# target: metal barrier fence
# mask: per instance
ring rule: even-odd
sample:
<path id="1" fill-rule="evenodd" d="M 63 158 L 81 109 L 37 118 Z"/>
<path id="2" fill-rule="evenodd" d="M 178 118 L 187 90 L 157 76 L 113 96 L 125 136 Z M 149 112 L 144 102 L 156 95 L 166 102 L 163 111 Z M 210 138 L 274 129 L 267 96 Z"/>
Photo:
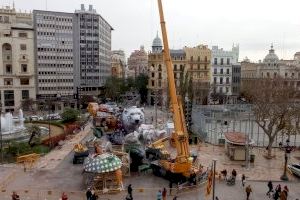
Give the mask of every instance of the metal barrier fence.
<path id="1" fill-rule="evenodd" d="M 224 133 L 229 132 L 239 132 L 243 133 L 248 136 L 254 141 L 254 145 L 260 147 L 266 147 L 268 143 L 268 137 L 258 125 L 255 121 L 255 117 L 251 109 L 251 104 L 226 104 L 224 105 L 193 105 L 192 120 L 193 124 L 192 129 L 194 132 L 199 134 L 202 139 L 209 143 L 214 144 L 220 144 L 224 142 Z M 290 135 L 290 145 L 296 146 L 300 146 L 300 135 Z M 279 132 L 273 144 L 274 147 L 279 147 L 278 143 L 286 140 L 287 136 Z"/>

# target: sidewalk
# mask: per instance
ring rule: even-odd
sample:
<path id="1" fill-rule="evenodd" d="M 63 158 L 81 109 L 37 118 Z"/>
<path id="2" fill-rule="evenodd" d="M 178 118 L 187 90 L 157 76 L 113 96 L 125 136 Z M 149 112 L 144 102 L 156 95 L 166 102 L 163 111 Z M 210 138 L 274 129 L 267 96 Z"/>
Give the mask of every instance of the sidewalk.
<path id="1" fill-rule="evenodd" d="M 90 127 L 92 126 L 90 124 L 86 126 L 84 130 L 77 134 L 72 138 L 64 143 L 61 148 L 56 148 L 46 155 L 42 157 L 41 158 L 36 165 L 36 169 L 50 170 L 56 168 L 61 162 L 73 149 L 75 144 L 76 144 L 82 141 L 91 131 Z"/>
<path id="2" fill-rule="evenodd" d="M 238 179 L 240 179 L 241 174 L 246 174 L 247 180 L 258 181 L 266 181 L 271 180 L 276 181 L 280 181 L 280 177 L 283 173 L 284 167 L 284 151 L 277 149 L 272 150 L 276 156 L 276 157 L 272 159 L 267 159 L 263 156 L 264 154 L 264 149 L 260 148 L 254 148 L 253 152 L 255 155 L 255 162 L 250 164 L 250 168 L 246 170 L 245 166 L 246 162 L 244 161 L 231 161 L 225 153 L 225 146 L 215 146 L 208 144 L 201 144 L 200 151 L 197 146 L 192 146 L 192 150 L 197 151 L 198 149 L 198 156 L 200 163 L 206 167 L 210 167 L 213 159 L 217 159 L 216 171 L 220 171 L 226 168 L 229 176 L 233 168 L 237 171 L 238 175 Z M 300 156 L 300 151 L 295 151 L 291 153 L 291 158 L 288 162 L 294 162 L 299 163 L 299 161 L 295 158 Z M 288 173 L 289 181 L 295 181 L 300 180 L 292 174 Z"/>

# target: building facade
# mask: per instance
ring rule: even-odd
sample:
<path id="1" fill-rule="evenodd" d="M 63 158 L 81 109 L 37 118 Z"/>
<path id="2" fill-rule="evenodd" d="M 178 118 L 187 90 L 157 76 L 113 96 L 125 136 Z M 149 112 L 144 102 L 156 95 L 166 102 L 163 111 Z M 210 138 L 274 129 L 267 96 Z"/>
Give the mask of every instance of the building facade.
<path id="1" fill-rule="evenodd" d="M 273 78 L 280 77 L 285 79 L 286 84 L 293 86 L 300 90 L 300 53 L 296 52 L 293 59 L 289 60 L 280 60 L 276 54 L 272 44 L 269 52 L 265 57 L 262 62 L 256 63 L 252 63 L 248 60 L 243 61 L 241 64 L 241 74 L 242 86 L 249 84 L 255 84 L 255 79 L 266 78 Z"/>
<path id="2" fill-rule="evenodd" d="M 183 89 L 184 85 L 183 84 L 187 85 L 191 84 L 193 92 L 194 103 L 198 104 L 202 104 L 206 98 L 209 90 L 210 80 L 210 68 L 211 52 L 208 47 L 203 45 L 199 45 L 199 46 L 191 48 L 187 47 L 180 49 L 175 50 L 171 48 L 170 53 L 173 65 L 173 70 L 176 88 L 179 95 Z M 148 87 L 149 91 L 148 98 L 148 103 L 152 105 L 156 103 L 159 105 L 167 106 L 169 102 L 168 101 L 168 81 L 166 67 L 164 62 L 164 58 L 162 50 L 162 43 L 160 38 L 157 35 L 152 44 L 152 50 L 148 56 L 148 63 L 149 69 L 148 74 L 149 80 Z M 189 82 L 191 78 L 192 83 Z"/>
<path id="3" fill-rule="evenodd" d="M 129 74 L 128 72 L 128 77 L 132 77 L 134 78 L 140 75 L 141 74 L 145 74 L 145 76 L 148 72 L 148 57 L 147 53 L 144 48 L 144 46 L 141 46 L 139 50 L 134 50 L 136 51 L 132 52 L 129 58 L 127 64 L 128 64 L 128 68 Z"/>
<path id="4" fill-rule="evenodd" d="M 75 77 L 75 88 L 80 87 L 82 92 L 82 93 L 91 95 L 92 94 L 96 95 L 100 93 L 107 79 L 107 78 L 111 76 L 111 32 L 113 29 L 107 21 L 100 15 L 95 10 L 91 4 L 87 10 L 82 3 L 80 10 L 76 10 L 74 16 L 74 44 L 75 67 L 74 71 Z"/>
<path id="5" fill-rule="evenodd" d="M 74 107 L 75 102 L 74 97 L 74 67 L 75 63 L 74 50 L 74 35 L 73 24 L 74 16 L 72 13 L 68 13 L 48 11 L 34 10 L 33 13 L 34 17 L 35 39 L 35 59 L 37 78 L 37 96 L 39 100 L 58 99 L 63 101 L 57 104 L 55 110 L 61 110 L 63 106 L 70 106 Z"/>
<path id="6" fill-rule="evenodd" d="M 21 108 L 21 103 L 23 100 L 36 98 L 35 80 L 34 45 L 34 32 L 31 13 L 16 12 L 15 8 L 6 7 L 0 9 L 0 81 L 0 102 L 2 107 L 2 111 L 8 112 L 11 111 L 13 112 Z"/>
<path id="7" fill-rule="evenodd" d="M 194 103 L 197 104 L 206 104 L 206 102 L 208 98 L 210 88 L 211 70 L 211 63 L 212 53 L 208 46 L 204 45 L 200 45 L 195 47 L 190 48 L 185 46 L 184 50 L 186 54 L 186 71 L 192 79 L 193 86 L 193 91 Z"/>
<path id="8" fill-rule="evenodd" d="M 113 52 L 112 50 L 111 61 L 111 76 L 119 78 L 125 78 L 126 62 L 125 54 L 123 50 L 114 50 Z"/>
<path id="9" fill-rule="evenodd" d="M 211 94 L 210 96 L 214 95 L 218 95 L 217 101 L 224 103 L 224 100 L 229 101 L 227 100 L 231 101 L 235 98 L 231 96 L 235 96 L 233 90 L 232 92 L 233 86 L 233 74 L 237 75 L 237 72 L 233 72 L 233 65 L 237 66 L 239 57 L 239 46 L 237 45 L 238 46 L 233 46 L 231 50 L 229 51 L 223 50 L 223 48 L 219 48 L 218 46 L 212 46 L 212 58 L 211 62 L 212 66 L 211 75 Z M 240 82 L 238 82 L 235 78 L 235 85 Z"/>

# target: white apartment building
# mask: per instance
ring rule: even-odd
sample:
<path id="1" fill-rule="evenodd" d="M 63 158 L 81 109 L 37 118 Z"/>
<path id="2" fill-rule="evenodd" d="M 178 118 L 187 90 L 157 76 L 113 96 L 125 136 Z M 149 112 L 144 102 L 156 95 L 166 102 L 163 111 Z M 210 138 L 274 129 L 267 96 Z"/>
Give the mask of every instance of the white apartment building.
<path id="1" fill-rule="evenodd" d="M 9 111 L 15 111 L 21 108 L 21 101 L 29 98 L 36 99 L 35 81 L 34 48 L 34 35 L 32 19 L 32 14 L 28 13 L 16 12 L 15 8 L 6 7 L 4 8 L 0 8 L 0 92 L 2 111 L 8 112 Z"/>
<path id="2" fill-rule="evenodd" d="M 212 66 L 211 74 L 212 72 L 211 79 L 211 83 L 212 87 L 211 90 L 214 93 L 222 94 L 228 96 L 232 95 L 232 77 L 233 69 L 232 65 L 237 64 L 238 64 L 239 52 L 239 46 L 232 46 L 232 50 L 228 51 L 222 49 L 224 48 L 219 49 L 218 46 L 212 46 L 212 58 L 211 62 Z"/>

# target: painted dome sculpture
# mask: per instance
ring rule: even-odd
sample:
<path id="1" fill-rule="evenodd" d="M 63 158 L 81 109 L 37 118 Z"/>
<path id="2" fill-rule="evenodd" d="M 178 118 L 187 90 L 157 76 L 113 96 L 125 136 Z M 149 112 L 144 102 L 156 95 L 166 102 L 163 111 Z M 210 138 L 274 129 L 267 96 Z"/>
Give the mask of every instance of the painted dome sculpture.
<path id="1" fill-rule="evenodd" d="M 84 170 L 85 172 L 94 173 L 104 173 L 116 171 L 116 170 L 121 168 L 122 164 L 121 160 L 116 156 L 112 154 L 105 153 L 94 157 L 87 157 L 84 163 Z"/>
<path id="2" fill-rule="evenodd" d="M 279 59 L 277 55 L 275 54 L 275 50 L 273 49 L 273 45 L 272 43 L 271 48 L 269 51 L 269 54 L 266 55 L 263 62 L 269 64 L 271 64 L 278 63 Z"/>

